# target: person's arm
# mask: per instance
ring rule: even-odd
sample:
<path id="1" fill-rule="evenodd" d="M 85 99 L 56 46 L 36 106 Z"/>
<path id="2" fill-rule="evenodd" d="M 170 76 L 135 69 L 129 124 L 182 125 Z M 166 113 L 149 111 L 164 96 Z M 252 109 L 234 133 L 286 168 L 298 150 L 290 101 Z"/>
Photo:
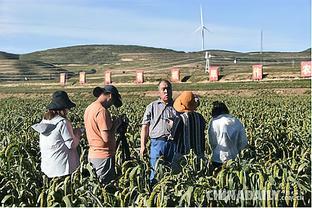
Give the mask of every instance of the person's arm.
<path id="1" fill-rule="evenodd" d="M 76 148 L 78 145 L 80 141 L 81 135 L 82 133 L 80 128 L 76 128 L 74 129 L 71 122 L 67 120 L 66 123 L 67 126 L 69 131 L 72 136 L 73 139 L 72 148 Z"/>
<path id="2" fill-rule="evenodd" d="M 116 118 L 112 123 L 112 124 L 110 129 L 105 128 L 107 129 L 102 129 L 101 132 L 101 136 L 103 140 L 105 143 L 110 142 L 108 141 L 112 138 L 115 138 L 115 134 L 117 129 L 118 129 L 121 124 L 121 120 L 120 118 Z"/>
<path id="3" fill-rule="evenodd" d="M 210 143 L 211 150 L 215 149 L 217 145 L 217 142 L 216 133 L 213 128 L 213 124 L 211 120 L 208 128 L 208 129 L 209 145 Z"/>
<path id="4" fill-rule="evenodd" d="M 141 132 L 140 136 L 141 134 L 141 142 L 140 155 L 143 156 L 146 152 L 146 148 L 147 138 L 149 134 L 149 124 L 143 124 L 142 127 Z"/>
<path id="5" fill-rule="evenodd" d="M 73 138 L 73 142 L 72 147 L 75 148 L 77 147 L 80 141 L 81 135 L 82 134 L 80 128 L 76 128 L 74 129 L 73 130 L 73 136 L 74 134 Z"/>
<path id="6" fill-rule="evenodd" d="M 201 147 L 202 148 L 197 148 L 202 150 L 202 152 L 200 152 L 202 158 L 203 157 L 204 157 L 205 150 L 207 149 L 205 139 L 206 138 L 205 135 L 206 121 L 202 115 L 200 114 L 199 114 L 201 122 L 202 128 L 200 133 L 201 137 L 199 145 L 200 143 Z"/>
<path id="7" fill-rule="evenodd" d="M 97 125 L 101 133 L 101 137 L 104 142 L 107 143 L 111 140 L 110 139 L 114 138 L 116 131 L 121 124 L 121 119 L 119 118 L 112 120 L 110 115 L 108 111 L 104 109 L 103 110 L 99 112 L 96 118 Z"/>
<path id="8" fill-rule="evenodd" d="M 151 104 L 147 106 L 143 117 L 142 126 L 140 136 L 140 141 L 141 145 L 140 150 L 140 155 L 143 156 L 146 152 L 146 147 L 147 139 L 149 135 L 149 129 L 151 118 L 152 110 L 152 106 Z"/>
<path id="9" fill-rule="evenodd" d="M 179 139 L 178 133 L 179 135 L 180 131 L 182 131 L 180 123 L 181 119 L 180 116 L 176 116 L 172 122 L 171 127 L 171 135 L 176 141 L 178 137 Z"/>
<path id="10" fill-rule="evenodd" d="M 239 152 L 240 151 L 247 146 L 248 142 L 244 126 L 240 123 L 241 127 L 240 128 L 239 137 L 238 144 L 237 148 Z"/>
<path id="11" fill-rule="evenodd" d="M 111 135 L 111 134 L 109 130 L 101 130 L 101 137 L 104 142 L 104 143 L 108 143 L 110 139 Z"/>
<path id="12" fill-rule="evenodd" d="M 65 121 L 65 122 L 61 128 L 61 133 L 62 137 L 64 140 L 66 146 L 70 149 L 76 148 L 78 145 L 80 141 L 81 132 L 77 130 L 74 130 L 70 121 L 66 120 Z"/>

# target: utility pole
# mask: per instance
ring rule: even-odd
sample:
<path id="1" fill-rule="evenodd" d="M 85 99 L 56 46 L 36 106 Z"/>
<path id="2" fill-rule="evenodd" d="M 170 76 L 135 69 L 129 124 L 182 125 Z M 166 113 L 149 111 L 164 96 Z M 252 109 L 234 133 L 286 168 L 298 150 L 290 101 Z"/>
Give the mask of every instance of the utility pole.
<path id="1" fill-rule="evenodd" d="M 262 54 L 263 48 L 263 31 L 261 28 L 261 44 L 260 57 L 261 61 L 260 59 L 261 65 L 263 65 L 263 58 Z"/>

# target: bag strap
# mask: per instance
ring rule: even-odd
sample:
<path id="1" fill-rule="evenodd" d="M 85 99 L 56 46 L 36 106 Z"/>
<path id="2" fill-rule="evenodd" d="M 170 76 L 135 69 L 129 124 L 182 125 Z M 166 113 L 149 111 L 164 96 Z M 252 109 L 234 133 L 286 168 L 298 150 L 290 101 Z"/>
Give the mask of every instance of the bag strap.
<path id="1" fill-rule="evenodd" d="M 167 104 L 162 110 L 160 114 L 158 116 L 155 123 L 154 124 L 152 128 L 152 130 L 155 128 L 159 121 L 161 116 L 165 110 L 167 106 Z"/>

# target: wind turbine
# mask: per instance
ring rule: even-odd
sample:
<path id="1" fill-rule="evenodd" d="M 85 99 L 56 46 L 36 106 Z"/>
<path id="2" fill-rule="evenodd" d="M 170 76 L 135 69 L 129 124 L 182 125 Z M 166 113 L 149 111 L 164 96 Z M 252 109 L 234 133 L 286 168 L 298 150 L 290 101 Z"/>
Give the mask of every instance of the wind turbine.
<path id="1" fill-rule="evenodd" d="M 201 25 L 197 28 L 195 32 L 201 31 L 199 32 L 201 32 L 202 40 L 202 51 L 204 51 L 204 40 L 205 30 L 209 32 L 210 32 L 204 25 L 203 18 L 203 14 L 201 5 L 200 4 L 200 9 L 201 21 Z"/>

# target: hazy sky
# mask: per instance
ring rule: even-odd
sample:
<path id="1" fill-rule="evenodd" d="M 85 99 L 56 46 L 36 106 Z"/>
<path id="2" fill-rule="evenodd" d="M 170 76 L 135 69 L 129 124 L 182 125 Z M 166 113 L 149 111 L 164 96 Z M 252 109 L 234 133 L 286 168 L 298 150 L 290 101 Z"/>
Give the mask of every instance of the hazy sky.
<path id="1" fill-rule="evenodd" d="M 171 49 L 183 51 L 201 51 L 201 34 L 195 31 L 200 25 L 200 6 L 202 4 L 204 24 L 211 31 L 205 34 L 205 48 L 231 50 L 244 52 L 260 50 L 261 28 L 263 32 L 263 51 L 301 51 L 311 47 L 311 0 L 0 0 L 0 51 L 16 53 L 26 53 L 51 48 L 87 44 L 106 44 L 139 45 Z"/>

